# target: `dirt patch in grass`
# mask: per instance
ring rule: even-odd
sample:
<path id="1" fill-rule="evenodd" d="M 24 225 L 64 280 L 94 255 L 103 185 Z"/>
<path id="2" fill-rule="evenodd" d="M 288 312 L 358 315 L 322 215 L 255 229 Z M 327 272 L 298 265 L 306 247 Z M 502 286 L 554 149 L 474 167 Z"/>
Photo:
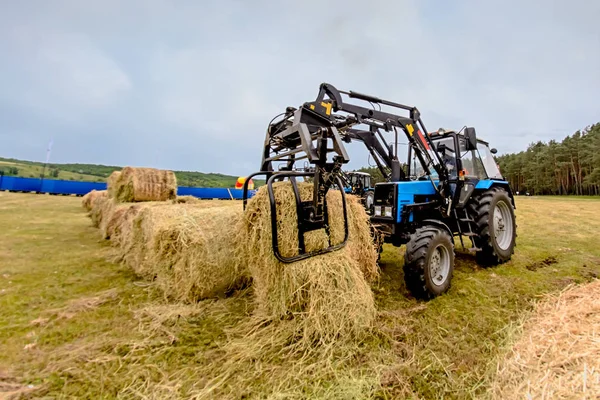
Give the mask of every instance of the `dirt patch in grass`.
<path id="1" fill-rule="evenodd" d="M 531 263 L 530 263 L 525 267 L 530 271 L 536 271 L 539 269 L 544 268 L 557 263 L 558 261 L 556 257 L 554 256 L 549 256 L 545 258 L 545 259 Z"/>

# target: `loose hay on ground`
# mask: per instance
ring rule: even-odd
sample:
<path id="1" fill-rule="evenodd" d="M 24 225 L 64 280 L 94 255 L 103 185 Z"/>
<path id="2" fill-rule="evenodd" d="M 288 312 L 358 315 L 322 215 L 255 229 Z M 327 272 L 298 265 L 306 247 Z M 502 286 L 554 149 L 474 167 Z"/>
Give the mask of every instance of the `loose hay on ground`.
<path id="1" fill-rule="evenodd" d="M 124 167 L 114 185 L 114 195 L 118 202 L 161 201 L 172 200 L 176 198 L 177 190 L 177 183 L 175 175 L 172 171 L 154 169 L 152 168 L 142 168 Z"/>
<path id="2" fill-rule="evenodd" d="M 242 251 L 252 276 L 257 304 L 257 317 L 269 320 L 296 319 L 297 336 L 306 344 L 317 342 L 328 343 L 341 338 L 350 338 L 361 334 L 371 326 L 376 313 L 372 291 L 366 279 L 377 275 L 377 254 L 371 238 L 368 224 L 361 223 L 366 221 L 365 210 L 354 205 L 353 200 L 349 200 L 350 237 L 348 245 L 338 251 L 288 264 L 281 263 L 273 256 L 270 211 L 268 193 L 265 186 L 250 200 L 239 230 Z M 297 219 L 295 198 L 290 183 L 274 184 L 277 209 L 279 248 L 282 254 L 287 257 L 298 254 Z M 331 190 L 327 195 L 332 241 L 335 245 L 343 240 L 343 219 L 340 193 Z M 306 250 L 311 251 L 327 247 L 328 241 L 324 229 L 305 234 Z M 302 183 L 299 187 L 302 200 L 310 200 L 312 193 L 312 185 Z"/>
<path id="3" fill-rule="evenodd" d="M 492 387 L 494 397 L 500 399 L 513 399 L 524 398 L 539 399 L 600 398 L 600 280 L 570 289 L 549 297 L 537 305 L 534 315 L 524 326 L 522 336 L 499 365 L 497 375 Z"/>

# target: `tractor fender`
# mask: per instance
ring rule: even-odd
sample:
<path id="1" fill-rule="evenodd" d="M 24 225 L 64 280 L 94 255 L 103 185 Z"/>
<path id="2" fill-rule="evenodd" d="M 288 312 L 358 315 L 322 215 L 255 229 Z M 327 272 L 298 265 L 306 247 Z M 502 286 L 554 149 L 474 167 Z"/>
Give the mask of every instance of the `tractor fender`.
<path id="1" fill-rule="evenodd" d="M 487 190 L 493 187 L 499 187 L 507 191 L 512 203 L 514 209 L 516 209 L 516 206 L 513 193 L 511 188 L 509 182 L 504 180 L 491 180 L 488 179 L 484 180 L 480 180 L 475 187 L 475 189 L 483 190 Z"/>
<path id="2" fill-rule="evenodd" d="M 449 234 L 451 238 L 453 237 L 453 233 L 449 227 L 443 222 L 439 220 L 430 219 L 426 219 L 421 221 L 423 226 L 424 225 L 432 225 L 444 230 Z"/>

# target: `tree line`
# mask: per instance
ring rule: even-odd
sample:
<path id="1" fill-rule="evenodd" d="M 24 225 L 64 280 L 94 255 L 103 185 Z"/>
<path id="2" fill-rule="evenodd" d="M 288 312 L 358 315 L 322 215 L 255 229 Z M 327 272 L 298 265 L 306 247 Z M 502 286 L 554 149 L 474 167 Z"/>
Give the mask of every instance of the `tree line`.
<path id="1" fill-rule="evenodd" d="M 600 195 L 600 122 L 566 137 L 561 141 L 551 140 L 547 143 L 540 141 L 530 144 L 527 149 L 518 153 L 504 154 L 495 158 L 505 179 L 508 180 L 514 192 L 527 193 L 534 195 Z M 357 170 L 371 174 L 374 183 L 385 181 L 377 167 L 364 167 Z"/>
<path id="2" fill-rule="evenodd" d="M 504 177 L 509 181 L 513 191 L 522 193 L 526 192 L 537 195 L 600 195 L 600 122 L 583 130 L 578 131 L 559 142 L 552 140 L 546 143 L 540 141 L 530 144 L 526 151 L 498 156 L 496 160 Z"/>

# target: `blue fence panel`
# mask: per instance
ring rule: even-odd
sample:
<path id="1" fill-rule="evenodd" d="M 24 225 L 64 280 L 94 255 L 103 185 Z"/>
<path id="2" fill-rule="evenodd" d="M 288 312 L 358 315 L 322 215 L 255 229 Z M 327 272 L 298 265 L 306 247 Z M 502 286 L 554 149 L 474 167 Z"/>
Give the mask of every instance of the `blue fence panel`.
<path id="1" fill-rule="evenodd" d="M 1 183 L 2 185 L 2 190 L 24 191 L 27 192 L 36 192 L 40 190 L 41 186 L 41 179 L 31 178 L 25 178 L 4 176 L 3 175 Z"/>
<path id="2" fill-rule="evenodd" d="M 243 198 L 243 190 L 241 189 L 229 189 L 229 190 L 231 193 L 233 198 L 237 200 L 242 200 Z M 251 198 L 256 192 L 256 190 L 249 190 L 248 193 L 248 197 Z"/>
<path id="3" fill-rule="evenodd" d="M 232 197 L 229 192 L 227 188 L 205 188 L 183 187 L 178 187 L 178 195 L 181 196 L 187 195 L 196 197 L 202 199 L 231 199 Z"/>
<path id="4" fill-rule="evenodd" d="M 93 190 L 106 190 L 107 183 L 73 181 L 32 178 L 25 178 L 0 175 L 0 190 L 6 190 L 30 192 L 38 192 L 54 194 L 71 195 L 83 195 Z M 217 188 L 207 188 L 185 187 L 182 186 L 178 188 L 178 196 L 190 195 L 202 199 L 232 199 L 241 200 L 243 197 L 243 190 L 239 189 Z M 249 190 L 248 196 L 251 197 L 255 194 L 256 190 Z"/>
<path id="5" fill-rule="evenodd" d="M 107 186 L 106 183 L 94 182 L 69 181 L 61 180 L 44 180 L 41 192 L 55 194 L 61 194 L 66 195 L 68 194 L 83 195 L 93 190 L 106 190 Z"/>
<path id="6" fill-rule="evenodd" d="M 182 196 L 191 196 L 202 199 L 232 199 L 241 200 L 243 197 L 243 190 L 239 189 L 217 188 L 203 188 L 187 187 L 179 186 L 177 195 Z M 249 198 L 255 194 L 256 190 L 252 190 L 248 193 Z"/>

